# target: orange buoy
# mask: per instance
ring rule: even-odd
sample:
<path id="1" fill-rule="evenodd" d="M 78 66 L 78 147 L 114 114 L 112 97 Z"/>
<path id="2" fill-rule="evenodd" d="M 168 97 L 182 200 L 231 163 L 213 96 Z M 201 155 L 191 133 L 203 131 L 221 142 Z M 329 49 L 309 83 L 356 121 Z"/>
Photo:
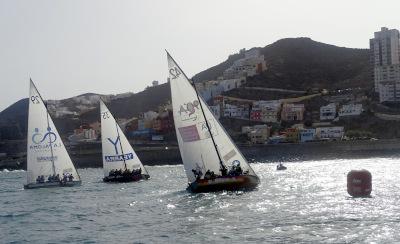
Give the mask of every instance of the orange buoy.
<path id="1" fill-rule="evenodd" d="M 364 170 L 351 170 L 347 175 L 347 191 L 351 196 L 356 197 L 366 197 L 370 196 L 372 189 L 372 176 L 370 172 L 366 170 L 362 169 Z"/>

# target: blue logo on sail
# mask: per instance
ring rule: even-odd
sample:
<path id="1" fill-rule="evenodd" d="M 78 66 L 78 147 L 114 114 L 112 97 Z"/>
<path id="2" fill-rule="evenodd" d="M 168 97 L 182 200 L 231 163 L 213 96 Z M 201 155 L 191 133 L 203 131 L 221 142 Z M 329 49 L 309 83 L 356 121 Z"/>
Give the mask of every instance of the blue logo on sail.
<path id="1" fill-rule="evenodd" d="M 47 128 L 47 133 L 46 133 L 43 135 L 40 133 L 38 128 L 35 128 L 35 132 L 32 136 L 32 142 L 35 144 L 39 144 L 43 143 L 48 137 L 48 141 L 50 144 L 55 142 L 57 139 L 57 138 L 56 134 L 52 132 L 50 127 Z"/>
<path id="2" fill-rule="evenodd" d="M 119 141 L 120 143 L 120 138 L 119 136 L 115 139 L 117 140 L 112 140 L 111 138 L 107 138 L 110 143 L 114 146 L 115 152 L 116 155 L 110 156 L 105 156 L 105 161 L 108 162 L 114 162 L 125 161 L 133 159 L 134 157 L 133 153 L 123 154 L 119 155 L 117 144 Z"/>
<path id="3" fill-rule="evenodd" d="M 133 153 L 130 153 L 122 155 L 109 156 L 105 156 L 106 163 L 107 162 L 112 162 L 125 161 L 133 159 Z"/>
<path id="4" fill-rule="evenodd" d="M 61 141 L 57 142 L 57 136 L 52 130 L 49 126 L 46 133 L 44 134 L 40 133 L 40 132 L 39 128 L 35 128 L 31 140 L 33 144 L 29 146 L 30 149 L 35 150 L 46 150 L 52 148 L 58 148 L 62 146 L 62 145 Z"/>

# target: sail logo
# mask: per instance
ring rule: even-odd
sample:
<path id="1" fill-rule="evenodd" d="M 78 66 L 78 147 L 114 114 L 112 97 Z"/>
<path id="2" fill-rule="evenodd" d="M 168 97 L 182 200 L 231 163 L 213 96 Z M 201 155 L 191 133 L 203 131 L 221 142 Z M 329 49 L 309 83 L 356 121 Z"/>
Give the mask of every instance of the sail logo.
<path id="1" fill-rule="evenodd" d="M 123 161 L 132 160 L 134 157 L 133 153 L 129 153 L 127 154 L 119 155 L 109 156 L 105 156 L 105 161 L 108 162 L 116 162 Z"/>
<path id="2" fill-rule="evenodd" d="M 57 135 L 53 132 L 52 131 L 51 127 L 48 127 L 46 133 L 44 134 L 40 133 L 40 132 L 39 128 L 35 128 L 31 139 L 33 144 L 35 144 L 30 146 L 30 149 L 46 149 L 51 147 L 54 148 L 61 147 L 61 143 L 60 142 L 56 143 L 57 139 Z"/>
<path id="3" fill-rule="evenodd" d="M 211 137 L 211 135 L 212 133 L 212 136 L 217 136 L 218 134 L 217 128 L 215 124 L 215 121 L 211 119 L 209 119 L 209 120 L 198 123 L 198 127 L 202 129 L 199 130 L 201 131 L 200 138 L 202 139 L 206 139 Z M 211 133 L 210 132 L 211 130 Z"/>
<path id="4" fill-rule="evenodd" d="M 108 156 L 104 156 L 106 162 L 114 162 L 123 161 L 132 160 L 134 157 L 133 153 L 123 154 L 119 155 L 118 147 L 117 146 L 119 142 L 120 144 L 120 138 L 119 136 L 114 140 L 110 138 L 107 138 L 110 143 L 114 146 L 115 154 L 117 155 Z"/>
<path id="5" fill-rule="evenodd" d="M 173 67 L 175 68 L 171 68 L 169 71 L 171 78 L 171 79 L 175 79 L 179 77 L 182 73 L 179 69 L 178 67 Z"/>
<path id="6" fill-rule="evenodd" d="M 107 138 L 109 142 L 113 145 L 115 150 L 115 154 L 118 154 L 118 150 L 117 143 L 120 142 L 120 137 L 118 136 L 115 141 L 110 138 Z"/>
<path id="7" fill-rule="evenodd" d="M 196 100 L 192 102 L 185 103 L 182 105 L 180 105 L 178 112 L 180 116 L 182 121 L 196 121 L 197 119 L 197 111 L 200 110 L 200 104 L 198 100 Z"/>
<path id="8" fill-rule="evenodd" d="M 54 143 L 57 139 L 57 137 L 55 133 L 51 131 L 51 129 L 49 126 L 47 129 L 48 132 L 43 135 L 40 133 L 38 128 L 35 128 L 35 132 L 32 136 L 32 142 L 35 144 L 40 144 L 48 138 L 49 142 L 50 143 Z"/>

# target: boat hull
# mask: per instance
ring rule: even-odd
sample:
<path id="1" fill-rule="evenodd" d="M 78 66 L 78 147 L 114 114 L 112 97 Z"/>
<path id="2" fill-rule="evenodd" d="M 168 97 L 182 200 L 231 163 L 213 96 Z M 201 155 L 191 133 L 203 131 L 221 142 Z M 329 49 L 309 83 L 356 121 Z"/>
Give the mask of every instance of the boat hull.
<path id="1" fill-rule="evenodd" d="M 81 185 L 81 181 L 69 181 L 67 182 L 53 182 L 35 183 L 31 183 L 24 185 L 24 189 L 32 189 L 45 188 L 64 187 L 70 187 L 79 186 Z"/>
<path id="2" fill-rule="evenodd" d="M 150 176 L 149 175 L 141 174 L 142 175 L 138 175 L 132 176 L 133 175 L 125 176 L 107 176 L 103 178 L 103 181 L 106 182 L 115 182 L 119 183 L 128 182 L 133 182 L 141 180 L 146 180 L 150 178 Z"/>
<path id="3" fill-rule="evenodd" d="M 187 190 L 194 193 L 206 192 L 227 191 L 251 190 L 256 188 L 260 182 L 259 178 L 257 176 L 249 175 L 241 175 L 237 176 L 231 176 L 219 177 L 215 179 L 205 180 L 207 179 L 202 179 L 189 184 Z"/>

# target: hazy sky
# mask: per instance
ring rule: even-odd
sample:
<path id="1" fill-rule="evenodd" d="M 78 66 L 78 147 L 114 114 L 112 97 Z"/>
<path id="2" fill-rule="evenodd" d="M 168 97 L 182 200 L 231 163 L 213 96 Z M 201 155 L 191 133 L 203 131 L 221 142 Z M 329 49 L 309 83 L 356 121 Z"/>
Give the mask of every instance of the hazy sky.
<path id="1" fill-rule="evenodd" d="M 33 79 L 45 99 L 61 99 L 89 92 L 105 94 L 114 94 L 130 91 L 139 92 L 154 80 L 164 83 L 167 76 L 167 66 L 164 48 L 169 51 L 189 76 L 193 75 L 225 60 L 229 55 L 245 47 L 264 46 L 281 38 L 306 36 L 318 41 L 346 47 L 367 48 L 374 31 L 378 31 L 381 26 L 400 29 L 400 1 L 351 0 L 272 0 L 145 0 L 140 1 L 100 0 L 0 0 L 0 111 L 22 98 L 28 96 L 29 76 Z"/>

